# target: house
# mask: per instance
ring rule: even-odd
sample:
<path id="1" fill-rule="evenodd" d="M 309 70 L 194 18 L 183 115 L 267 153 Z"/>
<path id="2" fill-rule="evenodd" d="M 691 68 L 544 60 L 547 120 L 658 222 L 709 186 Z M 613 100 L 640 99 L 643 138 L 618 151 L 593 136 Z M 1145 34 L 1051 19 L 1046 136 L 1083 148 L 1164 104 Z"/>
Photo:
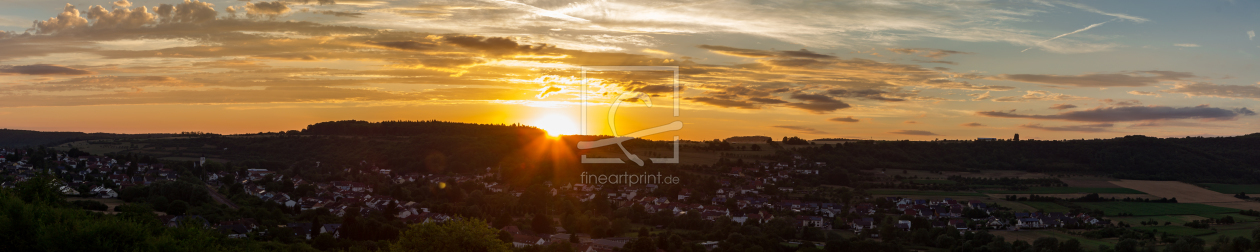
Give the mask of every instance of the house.
<path id="1" fill-rule="evenodd" d="M 1026 217 L 1028 218 L 1019 218 L 1018 221 L 1017 226 L 1021 228 L 1042 228 L 1044 227 L 1040 219 L 1036 218 Z"/>
<path id="2" fill-rule="evenodd" d="M 545 244 L 546 240 L 541 237 L 531 235 L 521 234 L 513 234 L 512 237 L 513 241 L 512 242 L 513 246 L 517 248 L 522 248 L 527 246 L 536 245 L 541 245 Z"/>
<path id="3" fill-rule="evenodd" d="M 850 222 L 851 227 L 856 231 L 867 229 L 872 229 L 875 227 L 874 223 L 874 218 L 867 218 L 855 219 L 851 224 Z"/>
<path id="4" fill-rule="evenodd" d="M 898 220 L 898 222 L 895 226 L 896 228 L 901 229 L 904 231 L 910 231 L 912 227 L 912 222 L 908 220 Z"/>

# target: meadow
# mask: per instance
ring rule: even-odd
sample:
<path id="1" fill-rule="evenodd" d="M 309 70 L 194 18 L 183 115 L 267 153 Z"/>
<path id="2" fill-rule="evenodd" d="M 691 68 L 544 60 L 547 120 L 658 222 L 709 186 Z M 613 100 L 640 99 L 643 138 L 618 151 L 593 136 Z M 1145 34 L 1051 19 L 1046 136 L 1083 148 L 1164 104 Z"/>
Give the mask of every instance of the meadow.
<path id="1" fill-rule="evenodd" d="M 1015 191 L 995 190 L 982 190 L 981 193 L 996 194 L 1059 194 L 1082 193 L 1116 194 L 1145 194 L 1144 192 L 1128 188 L 1095 188 L 1073 187 L 1033 187 L 1026 190 Z"/>
<path id="2" fill-rule="evenodd" d="M 1184 215 L 1216 214 L 1227 213 L 1236 213 L 1240 210 L 1235 209 L 1192 203 L 1160 203 L 1138 202 L 1080 202 L 1076 204 L 1086 208 L 1103 211 L 1106 216 L 1116 216 L 1121 213 L 1128 213 L 1134 216 Z"/>

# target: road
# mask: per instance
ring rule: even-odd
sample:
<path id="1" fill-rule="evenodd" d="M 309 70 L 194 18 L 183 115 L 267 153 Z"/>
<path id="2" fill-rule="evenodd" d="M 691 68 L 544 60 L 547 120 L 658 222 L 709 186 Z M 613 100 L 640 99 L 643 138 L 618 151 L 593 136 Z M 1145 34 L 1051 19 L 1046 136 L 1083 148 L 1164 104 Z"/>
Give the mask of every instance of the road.
<path id="1" fill-rule="evenodd" d="M 239 208 L 232 202 L 222 195 L 218 193 L 216 189 L 207 184 L 205 186 L 208 188 L 210 196 L 216 201 L 226 205 L 230 208 L 235 210 Z"/>

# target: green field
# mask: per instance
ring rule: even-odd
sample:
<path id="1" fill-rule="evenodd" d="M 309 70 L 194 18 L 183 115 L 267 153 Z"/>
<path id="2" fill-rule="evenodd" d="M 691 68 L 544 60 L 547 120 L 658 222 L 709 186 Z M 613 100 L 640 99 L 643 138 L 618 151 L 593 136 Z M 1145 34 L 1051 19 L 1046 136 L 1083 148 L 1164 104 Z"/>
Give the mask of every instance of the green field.
<path id="1" fill-rule="evenodd" d="M 872 195 L 897 195 L 920 196 L 969 196 L 986 197 L 987 195 L 979 193 L 969 192 L 958 192 L 936 191 L 905 190 L 885 189 L 876 189 L 867 191 Z"/>
<path id="2" fill-rule="evenodd" d="M 1060 212 L 1065 213 L 1070 212 L 1070 209 L 1064 206 L 1051 202 L 1040 202 L 1020 201 L 1019 204 L 1023 204 L 1033 208 L 1041 210 L 1043 212 L 1049 213 L 1052 212 Z"/>
<path id="3" fill-rule="evenodd" d="M 1170 235 L 1177 236 L 1197 236 L 1213 234 L 1214 231 L 1210 229 L 1197 229 L 1179 225 L 1159 226 L 1142 226 L 1134 225 L 1131 229 L 1138 230 L 1146 230 L 1160 232 L 1165 232 Z"/>
<path id="4" fill-rule="evenodd" d="M 1206 188 L 1213 191 L 1232 195 L 1241 192 L 1249 194 L 1260 194 L 1260 185 L 1245 185 L 1229 184 L 1207 183 L 1201 183 L 1196 185 L 1198 185 Z"/>
<path id="5" fill-rule="evenodd" d="M 1238 213 L 1237 209 L 1212 206 L 1200 204 L 1184 203 L 1160 203 L 1138 202 L 1082 202 L 1077 204 L 1086 208 L 1104 211 L 1105 216 L 1114 216 L 1120 213 L 1130 213 L 1136 216 L 1180 215 L 1218 214 L 1221 213 Z"/>
<path id="6" fill-rule="evenodd" d="M 1163 216 L 1136 216 L 1114 217 L 1109 217 L 1111 220 L 1119 222 L 1124 222 L 1133 226 L 1141 226 L 1139 223 L 1146 221 L 1153 220 L 1158 221 L 1161 225 L 1166 222 L 1170 222 L 1174 225 L 1181 225 L 1192 220 L 1198 220 L 1203 218 L 1201 216 L 1191 215 L 1172 215 L 1174 216 L 1165 215 Z"/>
<path id="7" fill-rule="evenodd" d="M 1016 191 L 982 190 L 981 193 L 998 194 L 1060 194 L 1083 193 L 1116 194 L 1145 194 L 1145 193 L 1137 190 L 1126 188 L 1095 188 L 1073 187 L 1033 187 L 1028 190 Z"/>
<path id="8" fill-rule="evenodd" d="M 957 184 L 957 182 L 956 181 L 946 180 L 911 180 L 912 183 L 919 184 Z"/>

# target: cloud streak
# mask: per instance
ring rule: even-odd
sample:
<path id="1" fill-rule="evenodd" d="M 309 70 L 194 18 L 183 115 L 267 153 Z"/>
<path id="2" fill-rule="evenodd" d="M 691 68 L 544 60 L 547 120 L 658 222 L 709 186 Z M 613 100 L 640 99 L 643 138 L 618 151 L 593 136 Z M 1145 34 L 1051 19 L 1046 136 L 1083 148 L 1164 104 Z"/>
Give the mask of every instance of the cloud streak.
<path id="1" fill-rule="evenodd" d="M 821 131 L 810 127 L 800 126 L 773 126 L 771 127 L 792 130 L 801 133 L 808 134 L 821 135 L 828 134 L 827 132 Z"/>
<path id="2" fill-rule="evenodd" d="M 1206 105 L 1191 107 L 1143 106 L 1113 107 L 1106 107 L 1077 111 L 1073 111 L 1050 115 L 1029 115 L 1003 111 L 987 111 L 977 112 L 978 115 L 992 117 L 1055 120 L 1090 122 L 1114 122 L 1160 120 L 1189 119 L 1218 120 L 1232 120 L 1242 116 L 1252 116 L 1256 113 L 1246 108 L 1228 109 L 1210 107 Z"/>
<path id="3" fill-rule="evenodd" d="M 1045 43 L 1057 39 L 1070 35 L 1089 30 L 1102 25 L 1109 22 L 1114 21 L 1114 20 L 1105 21 L 1100 23 L 1092 24 L 1083 28 L 1051 38 L 1037 43 L 1032 46 L 1021 51 L 1021 52 L 1025 52 L 1033 48 L 1040 46 Z"/>

